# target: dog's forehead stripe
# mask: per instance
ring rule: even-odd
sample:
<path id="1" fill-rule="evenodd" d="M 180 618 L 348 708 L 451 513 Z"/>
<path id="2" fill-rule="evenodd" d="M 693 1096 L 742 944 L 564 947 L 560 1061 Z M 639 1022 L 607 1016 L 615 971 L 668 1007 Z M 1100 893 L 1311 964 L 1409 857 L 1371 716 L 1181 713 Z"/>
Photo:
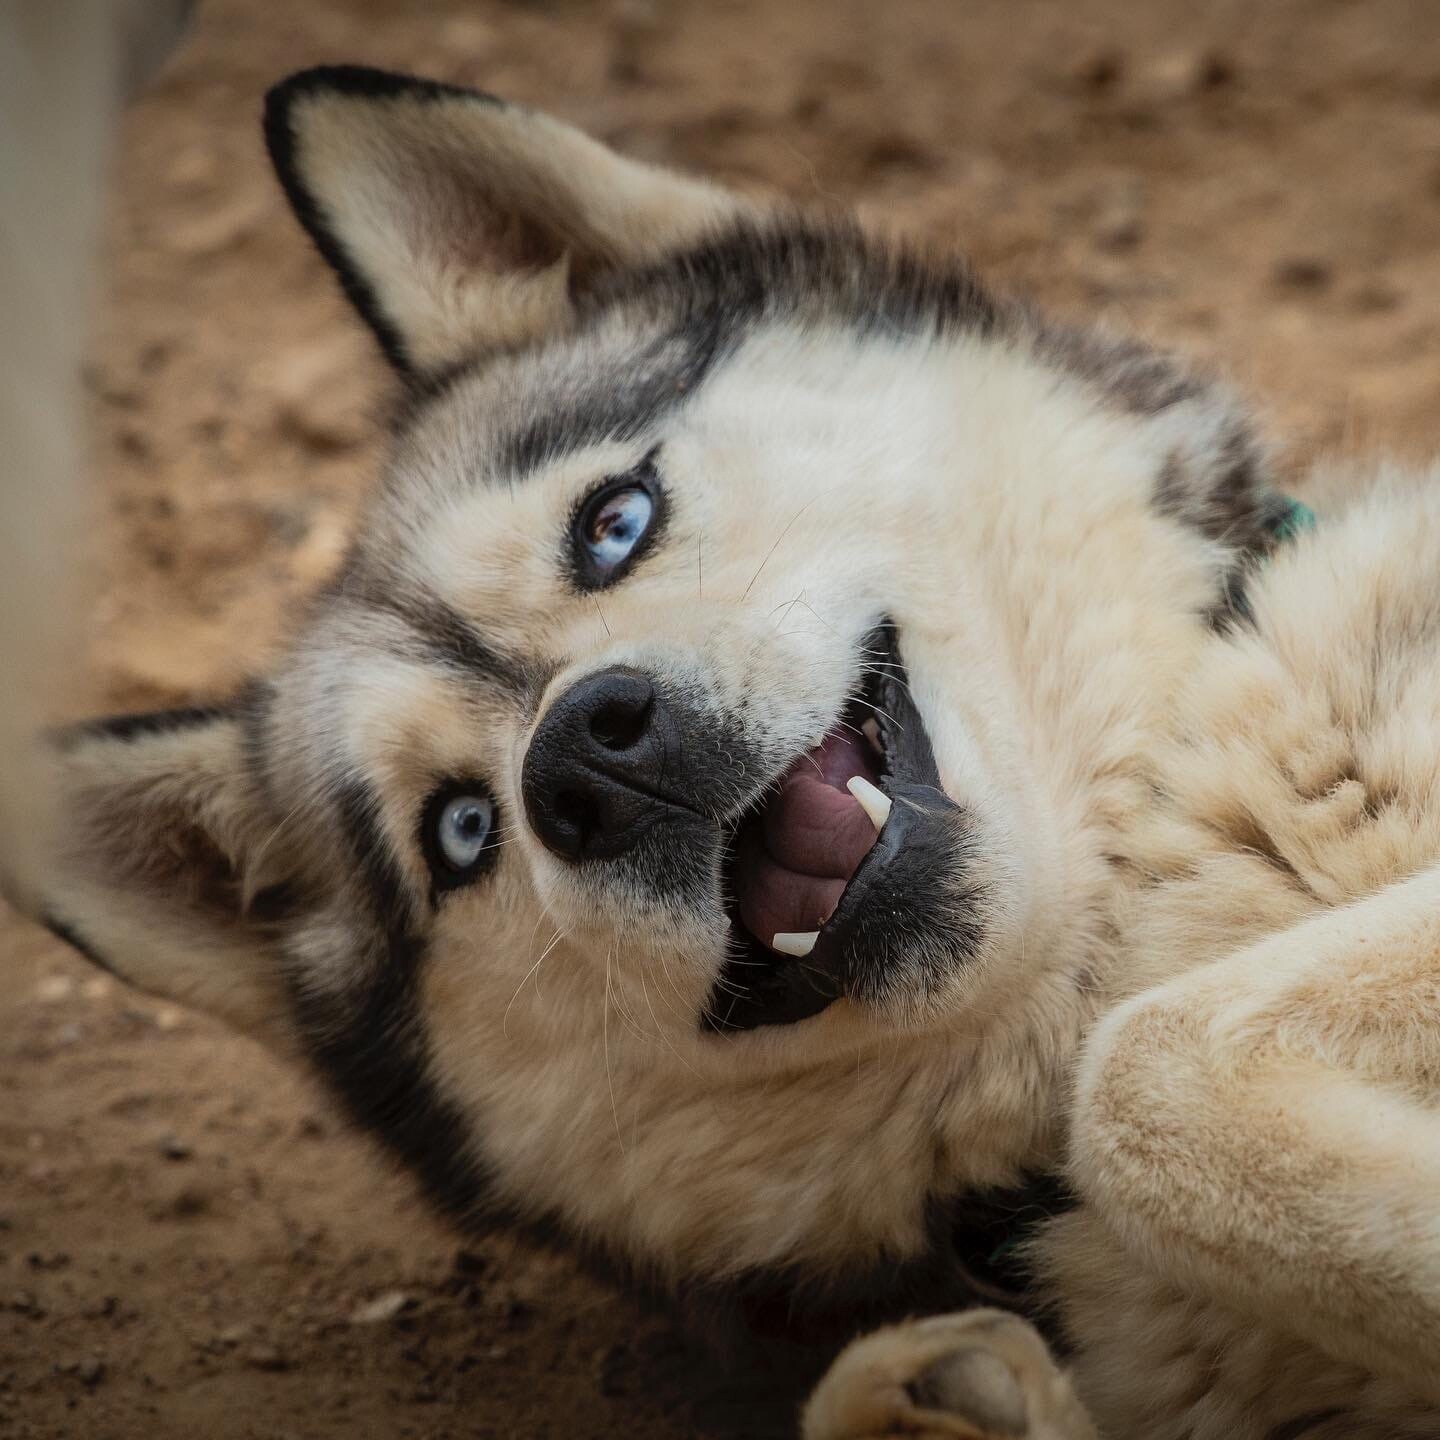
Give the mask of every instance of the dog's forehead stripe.
<path id="1" fill-rule="evenodd" d="M 419 652 L 423 657 L 469 676 L 496 684 L 517 694 L 525 692 L 536 684 L 535 666 L 490 644 L 470 620 L 427 585 L 384 567 L 373 568 L 361 561 L 355 561 L 336 586 L 336 592 L 343 600 L 390 622 L 398 622 L 405 635 L 399 646 L 407 656 Z M 396 648 L 397 639 L 392 634 L 387 648 Z"/>
<path id="2" fill-rule="evenodd" d="M 520 660 L 499 650 L 483 638 L 469 621 L 443 599 L 430 593 L 421 596 L 396 592 L 385 597 L 384 608 L 401 620 L 421 640 L 428 655 L 444 664 L 493 681 L 515 692 L 523 691 L 531 679 L 530 667 Z"/>
<path id="3" fill-rule="evenodd" d="M 544 412 L 504 436 L 498 448 L 498 472 L 510 481 L 520 480 L 567 454 L 609 441 L 630 441 L 644 434 L 653 423 L 698 388 L 714 363 L 721 330 L 715 317 L 705 317 L 696 325 L 681 323 L 657 337 L 625 361 L 625 370 L 586 375 L 584 383 L 548 404 Z"/>

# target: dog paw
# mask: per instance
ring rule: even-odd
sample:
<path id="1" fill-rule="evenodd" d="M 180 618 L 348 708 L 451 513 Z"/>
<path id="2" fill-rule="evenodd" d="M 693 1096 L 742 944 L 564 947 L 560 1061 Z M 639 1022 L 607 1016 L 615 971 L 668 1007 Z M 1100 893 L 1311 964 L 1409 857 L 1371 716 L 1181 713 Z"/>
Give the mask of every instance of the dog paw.
<path id="1" fill-rule="evenodd" d="M 1034 1327 L 1014 1316 L 997 1310 L 976 1310 L 909 1323 L 877 1332 L 853 1343 L 840 1355 L 808 1401 L 802 1423 L 803 1440 L 876 1440 L 900 1436 L 930 1440 L 1094 1440 L 1096 1433 Z"/>

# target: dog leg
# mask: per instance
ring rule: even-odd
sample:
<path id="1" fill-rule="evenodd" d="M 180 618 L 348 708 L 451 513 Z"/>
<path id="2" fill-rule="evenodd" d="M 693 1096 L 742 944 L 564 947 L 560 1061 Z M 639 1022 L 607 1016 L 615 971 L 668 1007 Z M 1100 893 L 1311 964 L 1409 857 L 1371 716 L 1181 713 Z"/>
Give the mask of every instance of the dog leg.
<path id="1" fill-rule="evenodd" d="M 1351 906 L 1324 914 L 1137 998 L 1106 1019 L 1091 1038 L 1080 1072 L 1072 1153 L 1073 1173 L 1082 1195 L 1120 1244 L 1153 1273 L 1187 1293 L 1215 1301 L 1402 1385 L 1420 1401 L 1440 1402 L 1440 870 L 1430 869 Z"/>
<path id="2" fill-rule="evenodd" d="M 802 1422 L 803 1440 L 874 1440 L 901 1436 L 937 1440 L 1094 1440 L 1096 1433 L 1035 1329 L 1015 1316 L 997 1310 L 977 1310 L 902 1324 L 856 1340 L 840 1355 L 807 1403 Z"/>

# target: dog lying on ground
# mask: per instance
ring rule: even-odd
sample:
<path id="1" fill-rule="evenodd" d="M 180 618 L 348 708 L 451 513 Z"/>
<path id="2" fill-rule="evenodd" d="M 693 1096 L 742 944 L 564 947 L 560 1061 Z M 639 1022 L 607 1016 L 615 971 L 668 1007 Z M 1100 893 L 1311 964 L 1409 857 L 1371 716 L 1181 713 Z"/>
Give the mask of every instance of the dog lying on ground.
<path id="1" fill-rule="evenodd" d="M 1314 529 L 1274 489 L 1245 411 L 1217 384 L 1144 347 L 1058 326 L 984 288 L 963 264 L 625 159 L 550 118 L 459 89 L 346 67 L 301 73 L 271 93 L 265 132 L 284 189 L 406 387 L 384 480 L 345 561 L 274 672 L 222 707 L 98 720 L 59 739 L 64 831 L 33 911 L 117 976 L 226 1018 L 308 1064 L 458 1222 L 543 1232 L 670 1294 L 811 1303 L 875 1317 L 959 1311 L 886 1329 L 845 1351 L 805 1412 L 812 1440 L 901 1434 L 1285 1440 L 1440 1435 L 1440 490 L 1400 476 Z M 1020 1311 L 1040 1316 L 1066 1358 L 1060 1369 Z"/>

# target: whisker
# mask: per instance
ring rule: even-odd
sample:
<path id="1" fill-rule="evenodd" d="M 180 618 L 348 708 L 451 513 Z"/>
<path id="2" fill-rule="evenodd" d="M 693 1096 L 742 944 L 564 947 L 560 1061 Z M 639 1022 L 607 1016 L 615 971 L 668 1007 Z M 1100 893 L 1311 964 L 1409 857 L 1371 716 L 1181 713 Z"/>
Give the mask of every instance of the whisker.
<path id="1" fill-rule="evenodd" d="M 676 984 L 668 965 L 668 960 L 663 948 L 660 953 L 662 972 L 677 1002 L 683 1003 L 684 998 Z M 677 1020 L 683 1023 L 684 1019 L 683 1015 L 678 1011 L 666 1000 L 667 1007 Z M 666 998 L 662 994 L 662 999 Z"/>
<path id="2" fill-rule="evenodd" d="M 504 1012 L 502 1019 L 502 1036 L 508 1039 L 508 1017 L 527 981 L 537 973 L 544 961 L 553 951 L 562 938 L 562 932 L 558 930 L 555 935 L 540 956 L 523 976 Z M 539 995 L 537 979 L 536 995 Z"/>
<path id="3" fill-rule="evenodd" d="M 819 623 L 832 633 L 838 635 L 838 632 L 832 624 L 819 614 L 809 602 L 801 599 L 799 603 L 801 603 Z M 878 652 L 869 652 L 868 650 L 861 653 L 880 653 Z"/>
<path id="4" fill-rule="evenodd" d="M 252 877 L 258 877 L 265 856 L 275 841 L 294 820 L 305 806 L 303 797 L 281 820 L 247 860 L 245 867 L 245 876 L 242 894 L 242 906 L 247 909 L 255 897 L 250 888 Z"/>
<path id="5" fill-rule="evenodd" d="M 874 711 L 901 732 L 906 728 L 885 710 L 860 696 L 854 696 L 852 702 L 863 705 Z"/>
<path id="6" fill-rule="evenodd" d="M 613 1082 L 608 1041 L 608 1021 L 610 996 L 611 964 L 614 949 L 607 949 L 604 1004 L 602 1011 L 602 1037 L 607 1083 L 617 1139 L 623 1156 L 626 1153 L 620 1126 Z"/>
<path id="7" fill-rule="evenodd" d="M 616 1010 L 622 1021 L 634 1036 L 642 1043 L 648 1044 L 652 1037 L 640 1027 L 625 999 L 619 973 L 614 978 L 613 994 Z"/>
<path id="8" fill-rule="evenodd" d="M 684 1059 L 661 1025 L 649 997 L 648 990 L 642 968 L 640 975 L 643 994 L 656 1027 L 656 1033 L 685 1068 L 698 1077 L 698 1073 L 690 1063 Z"/>
<path id="9" fill-rule="evenodd" d="M 740 597 L 740 602 L 743 603 L 766 566 L 780 545 L 798 520 L 821 497 L 817 496 L 802 507 L 785 527 L 772 545 Z"/>
<path id="10" fill-rule="evenodd" d="M 785 624 L 794 608 L 803 599 L 804 589 L 785 606 L 784 613 L 776 623 L 777 627 Z M 781 608 L 777 605 L 776 609 Z"/>

